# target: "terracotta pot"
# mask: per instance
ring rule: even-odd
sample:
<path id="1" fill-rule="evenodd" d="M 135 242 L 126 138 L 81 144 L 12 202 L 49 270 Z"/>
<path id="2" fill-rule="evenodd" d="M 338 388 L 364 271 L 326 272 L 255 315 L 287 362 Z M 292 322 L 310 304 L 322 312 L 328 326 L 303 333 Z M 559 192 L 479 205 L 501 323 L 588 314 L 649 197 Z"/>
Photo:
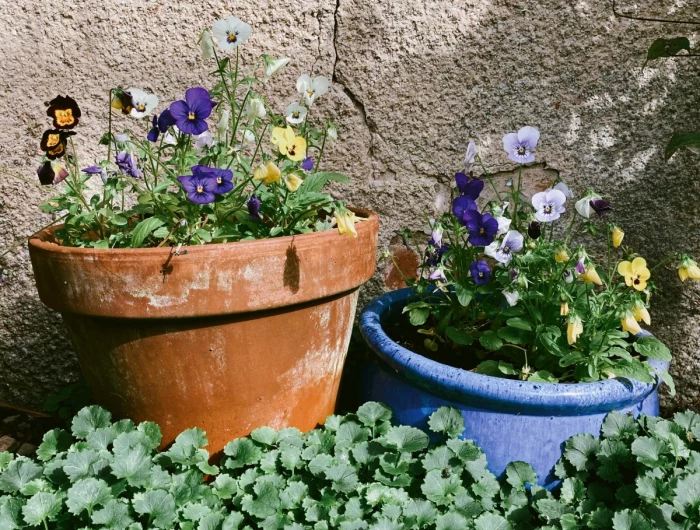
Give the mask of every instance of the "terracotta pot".
<path id="1" fill-rule="evenodd" d="M 176 254 L 172 248 L 126 249 L 86 249 L 57 246 L 50 229 L 30 239 L 29 249 L 40 298 L 45 305 L 61 313 L 76 351 L 83 372 L 97 402 L 119 417 L 158 422 L 163 432 L 163 448 L 183 430 L 197 425 L 208 433 L 210 452 L 220 451 L 227 442 L 265 424 L 278 429 L 289 425 L 307 431 L 332 414 L 354 319 L 359 287 L 374 274 L 379 217 L 371 211 L 355 210 L 365 220 L 357 224 L 358 238 L 341 236 L 334 230 L 296 236 L 246 242 L 184 247 Z"/>

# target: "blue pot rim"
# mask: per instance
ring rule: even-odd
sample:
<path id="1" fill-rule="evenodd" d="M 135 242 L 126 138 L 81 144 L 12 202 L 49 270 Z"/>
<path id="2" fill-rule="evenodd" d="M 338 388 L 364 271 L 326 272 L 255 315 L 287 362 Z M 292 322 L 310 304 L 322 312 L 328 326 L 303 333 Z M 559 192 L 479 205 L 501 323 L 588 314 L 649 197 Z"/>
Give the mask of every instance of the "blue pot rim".
<path id="1" fill-rule="evenodd" d="M 369 303 L 362 313 L 360 320 L 360 330 L 365 340 L 379 360 L 398 373 L 400 377 L 432 394 L 464 404 L 506 411 L 539 415 L 584 415 L 625 408 L 638 404 L 658 388 L 660 381 L 658 375 L 656 383 L 642 383 L 638 381 L 619 378 L 590 383 L 537 383 L 499 378 L 471 372 L 434 361 L 403 347 L 394 341 L 385 333 L 382 324 L 388 317 L 400 313 L 412 294 L 410 287 L 380 295 Z M 670 363 L 656 360 L 648 360 L 657 372 L 667 370 Z M 640 336 L 652 336 L 649 332 L 644 331 Z"/>

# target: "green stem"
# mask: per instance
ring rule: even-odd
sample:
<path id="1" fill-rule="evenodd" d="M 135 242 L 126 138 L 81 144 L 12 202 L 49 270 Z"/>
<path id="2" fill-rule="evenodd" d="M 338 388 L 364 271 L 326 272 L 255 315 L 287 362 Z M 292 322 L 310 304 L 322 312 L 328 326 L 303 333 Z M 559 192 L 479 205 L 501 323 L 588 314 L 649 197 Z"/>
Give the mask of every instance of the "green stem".
<path id="1" fill-rule="evenodd" d="M 112 105 L 111 105 L 113 89 L 110 87 L 108 95 L 108 105 L 109 109 L 108 118 L 108 152 L 107 157 L 108 161 L 111 161 L 111 148 L 113 139 L 112 136 Z"/>

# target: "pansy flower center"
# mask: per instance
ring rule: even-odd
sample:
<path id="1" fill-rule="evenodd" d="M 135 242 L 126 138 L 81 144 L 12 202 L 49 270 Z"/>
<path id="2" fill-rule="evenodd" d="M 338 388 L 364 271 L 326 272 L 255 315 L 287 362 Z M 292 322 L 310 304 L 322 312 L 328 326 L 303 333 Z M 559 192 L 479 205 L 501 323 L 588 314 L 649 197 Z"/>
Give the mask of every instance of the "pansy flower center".
<path id="1" fill-rule="evenodd" d="M 503 253 L 508 254 L 510 251 L 510 247 L 508 246 L 506 246 L 502 249 Z"/>
<path id="2" fill-rule="evenodd" d="M 296 147 L 297 146 L 293 145 L 288 148 L 288 154 L 292 156 L 296 155 L 295 154 Z"/>
<path id="3" fill-rule="evenodd" d="M 217 177 L 217 184 L 220 184 L 218 185 L 222 184 L 222 179 L 221 177 Z"/>
<path id="4" fill-rule="evenodd" d="M 307 95 L 310 97 L 314 95 L 315 91 L 312 89 L 308 89 L 307 91 Z"/>
<path id="5" fill-rule="evenodd" d="M 204 190 L 202 185 L 198 185 L 196 189 L 198 191 L 196 192 L 202 194 Z"/>
<path id="6" fill-rule="evenodd" d="M 194 112 L 190 111 L 188 114 L 188 119 L 194 121 L 196 117 Z"/>
<path id="7" fill-rule="evenodd" d="M 552 212 L 552 205 L 545 205 L 544 208 L 544 213 L 547 214 L 551 214 Z"/>
<path id="8" fill-rule="evenodd" d="M 294 119 L 298 119 L 300 115 L 299 116 L 299 112 L 294 112 L 293 111 L 292 116 Z"/>
<path id="9" fill-rule="evenodd" d="M 479 229 L 479 234 L 481 235 L 485 234 L 485 230 L 483 227 Z"/>
<path id="10" fill-rule="evenodd" d="M 479 272 L 478 275 L 479 278 L 483 278 L 484 277 L 484 273 L 483 272 Z"/>
<path id="11" fill-rule="evenodd" d="M 521 146 L 523 145 L 519 146 L 517 150 L 517 154 L 520 156 L 525 156 L 526 154 L 526 150 L 525 146 Z"/>
<path id="12" fill-rule="evenodd" d="M 635 276 L 635 277 L 633 281 L 634 285 L 639 285 L 641 282 L 639 275 Z"/>
<path id="13" fill-rule="evenodd" d="M 53 147 L 60 143 L 60 135 L 58 134 L 49 134 L 47 138 L 47 146 L 49 147 Z"/>
<path id="14" fill-rule="evenodd" d="M 71 125 L 75 122 L 73 115 L 72 109 L 67 109 L 63 110 L 57 109 L 55 111 L 55 120 L 59 127 L 63 127 Z"/>
<path id="15" fill-rule="evenodd" d="M 145 112 L 146 110 L 146 105 L 142 103 L 141 103 L 136 106 L 138 107 L 136 107 L 139 112 Z"/>
<path id="16" fill-rule="evenodd" d="M 237 40 L 237 33 L 235 33 L 227 32 L 227 42 L 230 43 L 235 43 Z"/>

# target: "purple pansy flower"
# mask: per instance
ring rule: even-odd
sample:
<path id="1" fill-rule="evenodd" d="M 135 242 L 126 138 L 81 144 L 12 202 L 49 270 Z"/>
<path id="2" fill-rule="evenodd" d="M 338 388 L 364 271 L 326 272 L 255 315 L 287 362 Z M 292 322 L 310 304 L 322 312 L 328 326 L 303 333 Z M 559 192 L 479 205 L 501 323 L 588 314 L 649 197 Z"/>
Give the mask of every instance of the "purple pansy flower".
<path id="1" fill-rule="evenodd" d="M 160 131 L 158 127 L 158 119 L 154 113 L 152 120 L 152 126 L 147 135 L 147 138 L 150 142 L 155 143 L 159 137 Z"/>
<path id="2" fill-rule="evenodd" d="M 520 275 L 519 269 L 515 268 L 511 268 L 509 272 L 509 278 L 512 284 L 513 283 L 518 279 L 519 273 Z"/>
<path id="3" fill-rule="evenodd" d="M 504 148 L 511 160 L 520 163 L 529 163 L 535 161 L 534 151 L 538 142 L 540 134 L 536 128 L 529 126 L 521 128 L 517 133 L 512 133 L 506 134 L 503 138 L 503 142 Z"/>
<path id="4" fill-rule="evenodd" d="M 425 252 L 425 262 L 427 265 L 434 266 L 440 263 L 442 256 L 449 250 L 449 246 L 438 243 L 431 237 L 428 241 L 428 245 Z"/>
<path id="5" fill-rule="evenodd" d="M 261 220 L 260 213 L 261 202 L 259 198 L 254 194 L 253 194 L 247 202 L 247 206 L 250 220 Z"/>
<path id="6" fill-rule="evenodd" d="M 302 162 L 300 166 L 303 170 L 307 171 L 311 171 L 314 167 L 314 162 L 313 158 L 309 156 L 305 158 Z"/>
<path id="7" fill-rule="evenodd" d="M 501 263 L 507 264 L 511 261 L 513 253 L 518 252 L 523 248 L 524 237 L 518 232 L 511 229 L 505 236 L 500 245 L 495 241 L 486 247 L 484 252 L 486 255 L 495 259 Z"/>
<path id="8" fill-rule="evenodd" d="M 590 200 L 590 206 L 598 215 L 602 217 L 606 215 L 612 211 L 612 206 L 608 202 L 601 198 L 595 198 Z"/>
<path id="9" fill-rule="evenodd" d="M 157 122 L 160 133 L 165 133 L 169 127 L 175 125 L 176 121 L 172 115 L 169 109 L 165 109 L 158 118 Z"/>
<path id="10" fill-rule="evenodd" d="M 234 187 L 232 180 L 233 178 L 233 172 L 228 169 L 211 168 L 203 165 L 196 165 L 191 168 L 194 177 L 209 178 L 215 181 L 214 193 L 218 195 L 231 191 Z"/>
<path id="11" fill-rule="evenodd" d="M 535 216 L 539 222 L 551 222 L 557 220 L 565 210 L 563 205 L 566 201 L 566 197 L 562 191 L 553 189 L 547 191 L 536 193 L 532 198 L 532 204 L 535 209 Z"/>
<path id="12" fill-rule="evenodd" d="M 217 184 L 215 179 L 208 175 L 201 175 L 193 175 L 179 176 L 177 179 L 181 184 L 183 188 L 187 193 L 187 198 L 191 201 L 198 204 L 208 204 L 214 202 L 216 195 Z"/>
<path id="13" fill-rule="evenodd" d="M 477 206 L 474 200 L 468 197 L 460 196 L 455 198 L 453 202 L 453 206 L 452 210 L 454 215 L 461 221 L 465 211 L 473 210 L 477 210 Z"/>
<path id="14" fill-rule="evenodd" d="M 580 259 L 575 266 L 575 271 L 580 275 L 582 275 L 586 273 L 586 268 L 583 259 Z"/>
<path id="15" fill-rule="evenodd" d="M 107 183 L 107 173 L 105 169 L 98 165 L 94 165 L 83 169 L 81 171 L 87 174 L 99 174 L 103 182 Z"/>
<path id="16" fill-rule="evenodd" d="M 210 115 L 212 110 L 216 103 L 212 101 L 209 93 L 205 88 L 199 87 L 194 87 L 187 90 L 185 94 L 185 100 L 174 101 L 169 108 L 170 113 L 180 131 L 186 134 L 194 135 L 198 135 L 206 131 L 208 127 L 206 120 Z"/>
<path id="17" fill-rule="evenodd" d="M 470 267 L 470 271 L 473 279 L 476 284 L 480 285 L 487 284 L 490 278 L 491 270 L 487 262 L 483 260 L 479 260 L 472 263 Z"/>
<path id="18" fill-rule="evenodd" d="M 484 187 L 484 181 L 478 178 L 470 179 L 465 173 L 459 172 L 455 174 L 455 181 L 460 194 L 473 200 L 478 199 Z"/>
<path id="19" fill-rule="evenodd" d="M 65 166 L 61 162 L 48 160 L 37 169 L 37 174 L 42 185 L 46 185 L 57 184 L 63 181 L 69 174 Z"/>
<path id="20" fill-rule="evenodd" d="M 462 221 L 470 233 L 468 240 L 473 246 L 488 246 L 493 242 L 498 231 L 498 222 L 489 212 L 482 214 L 475 210 L 470 210 L 463 213 Z"/>
<path id="21" fill-rule="evenodd" d="M 141 177 L 141 173 L 137 166 L 136 157 L 132 154 L 128 152 L 124 151 L 117 154 L 116 157 L 116 163 L 122 173 L 128 176 L 135 178 Z"/>
<path id="22" fill-rule="evenodd" d="M 446 277 L 442 268 L 437 268 L 431 272 L 429 276 L 429 279 L 434 281 L 436 280 L 447 281 Z"/>

